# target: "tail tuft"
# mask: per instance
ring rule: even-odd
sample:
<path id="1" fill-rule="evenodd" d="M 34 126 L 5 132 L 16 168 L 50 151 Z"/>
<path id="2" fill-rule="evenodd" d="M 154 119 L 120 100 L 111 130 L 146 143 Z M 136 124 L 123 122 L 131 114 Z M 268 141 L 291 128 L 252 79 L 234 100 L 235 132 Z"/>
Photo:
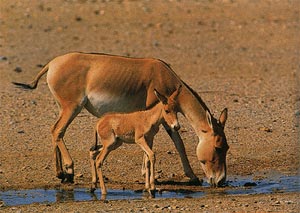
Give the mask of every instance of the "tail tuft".
<path id="1" fill-rule="evenodd" d="M 19 88 L 26 89 L 27 90 L 31 90 L 36 89 L 37 85 L 36 84 L 34 85 L 22 83 L 14 82 L 11 83 L 13 84 Z"/>

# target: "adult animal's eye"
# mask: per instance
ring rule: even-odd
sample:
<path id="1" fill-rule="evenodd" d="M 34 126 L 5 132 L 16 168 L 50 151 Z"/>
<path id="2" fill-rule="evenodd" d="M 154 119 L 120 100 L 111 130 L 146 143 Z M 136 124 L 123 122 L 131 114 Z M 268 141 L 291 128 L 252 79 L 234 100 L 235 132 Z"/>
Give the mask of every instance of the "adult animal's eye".
<path id="1" fill-rule="evenodd" d="M 218 154 L 222 153 L 222 148 L 218 147 L 215 147 L 215 149 Z"/>
<path id="2" fill-rule="evenodd" d="M 200 160 L 200 164 L 201 163 L 205 165 L 206 164 L 206 160 Z"/>
<path id="3" fill-rule="evenodd" d="M 165 110 L 166 114 L 169 114 L 171 112 L 169 110 Z"/>

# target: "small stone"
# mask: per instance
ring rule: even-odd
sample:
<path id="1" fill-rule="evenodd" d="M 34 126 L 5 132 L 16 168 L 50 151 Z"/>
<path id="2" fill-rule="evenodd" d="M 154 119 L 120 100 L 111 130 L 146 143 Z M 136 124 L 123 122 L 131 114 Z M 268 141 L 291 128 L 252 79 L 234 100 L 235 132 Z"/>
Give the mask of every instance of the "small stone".
<path id="1" fill-rule="evenodd" d="M 49 164 L 48 166 L 47 164 L 44 168 L 45 170 L 49 170 L 50 168 Z"/>
<path id="2" fill-rule="evenodd" d="M 244 185 L 244 187 L 249 187 L 256 186 L 258 185 L 254 182 L 246 182 Z"/>
<path id="3" fill-rule="evenodd" d="M 7 59 L 7 57 L 5 56 L 0 56 L 0 61 L 6 61 Z"/>
<path id="4" fill-rule="evenodd" d="M 75 176 L 78 178 L 82 178 L 84 176 L 82 175 L 84 174 L 80 173 Z"/>
<path id="5" fill-rule="evenodd" d="M 13 70 L 18 73 L 19 73 L 23 71 L 21 67 L 17 67 Z"/>
<path id="6" fill-rule="evenodd" d="M 271 129 L 267 127 L 260 127 L 259 130 L 262 131 L 268 132 L 272 132 L 272 129 Z"/>
<path id="7" fill-rule="evenodd" d="M 153 206 L 154 208 L 158 208 L 161 207 L 157 204 L 154 204 Z"/>
<path id="8" fill-rule="evenodd" d="M 82 19 L 80 16 L 76 16 L 75 20 L 79 22 L 83 20 Z"/>
<path id="9" fill-rule="evenodd" d="M 276 201 L 275 204 L 276 205 L 280 205 L 280 201 Z"/>

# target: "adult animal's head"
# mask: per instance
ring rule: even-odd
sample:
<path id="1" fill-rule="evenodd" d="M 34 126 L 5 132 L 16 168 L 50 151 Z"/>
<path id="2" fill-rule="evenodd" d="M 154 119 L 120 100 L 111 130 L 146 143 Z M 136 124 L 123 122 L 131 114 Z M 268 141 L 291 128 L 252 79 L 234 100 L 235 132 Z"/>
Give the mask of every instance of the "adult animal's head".
<path id="1" fill-rule="evenodd" d="M 213 117 L 209 111 L 206 111 L 207 126 L 206 126 L 201 129 L 201 133 L 199 137 L 199 142 L 197 148 L 197 156 L 200 162 L 202 168 L 207 178 L 207 181 L 211 186 L 216 187 L 220 186 L 225 183 L 226 179 L 226 155 L 229 148 L 224 131 L 225 125 L 227 118 L 228 111 L 226 107 L 222 112 L 218 120 Z"/>

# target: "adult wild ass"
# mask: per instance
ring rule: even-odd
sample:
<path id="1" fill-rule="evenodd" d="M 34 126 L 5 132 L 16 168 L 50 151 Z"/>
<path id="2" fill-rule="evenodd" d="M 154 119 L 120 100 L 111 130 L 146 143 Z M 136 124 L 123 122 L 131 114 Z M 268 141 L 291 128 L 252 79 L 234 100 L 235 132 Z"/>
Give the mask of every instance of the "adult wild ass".
<path id="1" fill-rule="evenodd" d="M 195 131 L 199 139 L 197 150 L 197 156 L 209 182 L 213 186 L 217 186 L 223 183 L 226 179 L 226 154 L 229 147 L 224 132 L 224 127 L 227 117 L 227 109 L 223 110 L 218 120 L 213 117 L 208 108 L 197 93 L 180 79 L 172 69 L 164 62 L 158 59 L 144 58 L 132 58 L 102 54 L 70 53 L 55 58 L 51 61 L 40 71 L 32 82 L 28 84 L 20 83 L 13 83 L 25 89 L 35 89 L 41 77 L 47 72 L 47 81 L 51 92 L 58 103 L 60 109 L 59 118 L 51 129 L 55 155 L 56 167 L 56 176 L 64 181 L 73 182 L 74 172 L 74 163 L 64 143 L 63 139 L 68 126 L 84 107 L 93 115 L 99 117 L 108 112 L 131 112 L 145 109 L 157 101 L 157 97 L 153 93 L 154 88 L 158 90 L 163 95 L 168 97 L 178 86 L 182 84 L 182 90 L 178 97 L 177 103 L 178 111 L 182 113 L 187 119 Z M 193 181 L 199 181 L 192 169 L 188 160 L 183 142 L 178 132 L 172 132 L 167 124 L 163 123 L 164 127 L 172 139 L 179 154 L 183 165 L 185 174 Z"/>
<path id="2" fill-rule="evenodd" d="M 181 86 L 173 92 L 169 98 L 165 97 L 155 90 L 153 91 L 160 102 L 150 108 L 143 111 L 139 111 L 130 113 L 108 113 L 101 117 L 97 123 L 95 134 L 95 144 L 90 151 L 92 175 L 92 186 L 91 191 L 93 192 L 97 186 L 97 174 L 98 176 L 102 195 L 106 195 L 107 191 L 104 183 L 102 171 L 102 166 L 109 153 L 122 145 L 122 143 L 135 143 L 139 145 L 146 154 L 146 160 L 145 164 L 146 168 L 145 181 L 145 190 L 147 190 L 152 197 L 155 191 L 155 180 L 154 175 L 155 159 L 155 155 L 152 150 L 153 140 L 159 130 L 159 126 L 164 122 L 175 131 L 179 130 L 180 126 L 178 122 L 176 108 L 176 100 L 180 92 Z M 100 138 L 102 146 L 98 146 L 98 137 Z"/>

